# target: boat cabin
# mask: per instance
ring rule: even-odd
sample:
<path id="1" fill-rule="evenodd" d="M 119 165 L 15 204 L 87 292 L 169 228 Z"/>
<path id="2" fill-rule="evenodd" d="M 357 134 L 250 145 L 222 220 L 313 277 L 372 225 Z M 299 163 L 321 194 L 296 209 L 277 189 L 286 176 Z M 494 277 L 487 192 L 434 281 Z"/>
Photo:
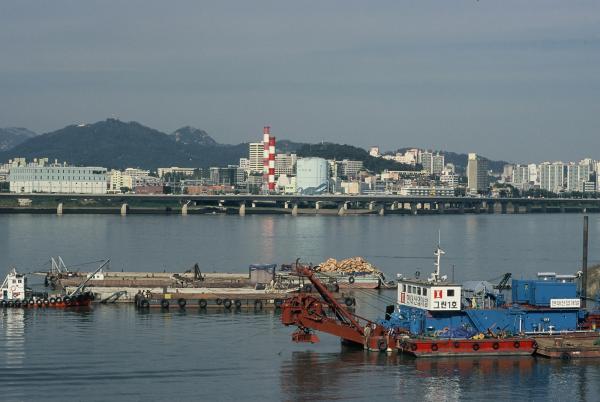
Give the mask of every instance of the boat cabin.
<path id="1" fill-rule="evenodd" d="M 422 309 L 430 311 L 457 311 L 461 309 L 461 285 L 443 282 L 432 282 L 413 279 L 398 279 L 398 304 L 400 305 Z"/>
<path id="2" fill-rule="evenodd" d="M 417 308 L 429 311 L 461 311 L 461 285 L 450 283 L 446 281 L 446 276 L 440 276 L 441 256 L 446 253 L 438 246 L 434 254 L 436 258 L 434 265 L 435 270 L 427 280 L 415 279 L 406 279 L 402 277 L 398 277 L 398 305 Z"/>
<path id="3" fill-rule="evenodd" d="M 25 275 L 17 273 L 14 267 L 9 273 L 4 280 L 0 289 L 0 300 L 22 300 L 25 298 L 25 294 L 27 286 L 27 279 Z"/>

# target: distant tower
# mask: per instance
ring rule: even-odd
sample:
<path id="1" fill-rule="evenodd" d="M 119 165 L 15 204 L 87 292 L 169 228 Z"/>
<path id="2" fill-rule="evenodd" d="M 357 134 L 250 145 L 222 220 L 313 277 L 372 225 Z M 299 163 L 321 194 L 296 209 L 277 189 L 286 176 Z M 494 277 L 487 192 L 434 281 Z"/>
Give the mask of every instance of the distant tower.
<path id="1" fill-rule="evenodd" d="M 275 169 L 276 143 L 276 139 L 274 136 L 270 136 L 269 141 L 268 169 L 268 187 L 269 191 L 275 191 Z"/>
<path id="2" fill-rule="evenodd" d="M 269 125 L 263 128 L 263 183 L 265 186 L 268 182 L 268 163 L 269 149 L 270 129 Z"/>
<path id="3" fill-rule="evenodd" d="M 265 126 L 263 129 L 263 144 L 264 148 L 263 155 L 263 177 L 269 191 L 274 191 L 275 189 L 275 137 L 271 136 L 270 130 L 270 126 Z"/>

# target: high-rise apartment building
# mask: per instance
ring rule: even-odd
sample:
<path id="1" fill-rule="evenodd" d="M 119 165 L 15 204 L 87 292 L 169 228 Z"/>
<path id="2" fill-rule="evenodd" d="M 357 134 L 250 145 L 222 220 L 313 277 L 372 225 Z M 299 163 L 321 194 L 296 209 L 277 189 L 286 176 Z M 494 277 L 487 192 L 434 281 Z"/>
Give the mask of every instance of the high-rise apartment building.
<path id="1" fill-rule="evenodd" d="M 540 184 L 540 188 L 551 192 L 558 193 L 564 189 L 564 164 L 561 162 L 556 162 L 552 163 L 548 162 L 543 162 L 538 167 L 538 172 Z"/>
<path id="2" fill-rule="evenodd" d="M 445 164 L 445 160 L 444 156 L 438 153 L 437 154 L 432 156 L 432 164 L 431 173 L 433 174 L 437 174 L 437 175 L 441 174 L 444 169 Z"/>
<path id="3" fill-rule="evenodd" d="M 530 174 L 529 171 L 529 165 L 522 165 L 518 164 L 514 165 L 512 175 L 512 183 L 516 186 L 522 186 L 525 184 L 529 183 Z"/>
<path id="4" fill-rule="evenodd" d="M 566 190 L 570 192 L 574 191 L 578 191 L 582 192 L 585 191 L 585 187 L 584 183 L 589 182 L 592 171 L 592 161 L 588 159 L 577 163 L 570 162 L 566 168 Z"/>
<path id="5" fill-rule="evenodd" d="M 486 159 L 479 156 L 475 153 L 469 153 L 467 167 L 468 189 L 470 193 L 478 193 L 487 192 L 489 187 L 488 167 L 488 163 Z"/>
<path id="6" fill-rule="evenodd" d="M 264 144 L 261 142 L 254 143 L 249 143 L 249 163 L 248 167 L 251 172 L 258 172 L 262 173 L 264 170 Z"/>
<path id="7" fill-rule="evenodd" d="M 421 160 L 421 164 L 423 169 L 430 174 L 437 174 L 437 175 L 441 174 L 443 170 L 445 165 L 445 161 L 444 156 L 439 153 L 434 154 L 428 151 L 425 151 L 420 154 Z"/>
<path id="8" fill-rule="evenodd" d="M 529 182 L 536 184 L 539 184 L 539 180 L 538 165 L 534 164 L 530 164 L 528 165 L 529 177 Z"/>
<path id="9" fill-rule="evenodd" d="M 431 152 L 425 151 L 421 153 L 421 163 L 423 170 L 424 170 L 430 174 L 432 173 L 432 163 L 433 155 Z"/>
<path id="10" fill-rule="evenodd" d="M 275 176 L 286 175 L 290 176 L 294 174 L 295 167 L 297 160 L 297 154 L 288 153 L 284 154 L 277 154 L 275 158 Z"/>

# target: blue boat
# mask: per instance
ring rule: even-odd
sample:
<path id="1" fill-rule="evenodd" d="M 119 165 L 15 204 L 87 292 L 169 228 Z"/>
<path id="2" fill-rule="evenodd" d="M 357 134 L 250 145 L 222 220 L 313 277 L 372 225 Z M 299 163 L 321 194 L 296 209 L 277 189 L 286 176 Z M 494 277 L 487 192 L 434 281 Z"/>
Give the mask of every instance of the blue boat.
<path id="1" fill-rule="evenodd" d="M 438 245 L 436 252 L 435 270 L 427 279 L 399 277 L 397 308 L 388 308 L 385 319 L 379 323 L 390 330 L 407 331 L 414 336 L 431 336 L 441 338 L 471 338 L 475 336 L 490 336 L 499 337 L 517 335 L 531 335 L 578 331 L 582 329 L 587 312 L 581 306 L 581 301 L 578 291 L 578 282 L 580 275 L 560 275 L 551 272 L 539 273 L 536 279 L 524 280 L 513 279 L 511 286 L 507 285 L 511 274 L 506 274 L 505 279 L 498 287 L 484 281 L 471 281 L 461 284 L 448 282 L 446 277 L 440 275 L 440 260 L 444 252 Z M 509 287 L 511 298 L 507 299 Z"/>

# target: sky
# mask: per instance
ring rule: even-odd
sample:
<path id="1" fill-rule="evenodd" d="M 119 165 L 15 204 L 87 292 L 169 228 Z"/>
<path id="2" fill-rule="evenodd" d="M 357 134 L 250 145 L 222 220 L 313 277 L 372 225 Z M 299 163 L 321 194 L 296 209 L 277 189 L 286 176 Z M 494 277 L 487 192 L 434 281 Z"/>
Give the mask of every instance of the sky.
<path id="1" fill-rule="evenodd" d="M 125 1 L 1 0 L 0 5 L 0 127 L 22 126 L 43 134 L 74 123 L 90 123 L 112 117 L 127 121 L 136 121 L 168 133 L 186 124 L 205 130 L 220 143 L 260 140 L 263 125 L 271 125 L 274 136 L 297 141 L 330 141 L 389 150 L 411 146 L 462 152 L 476 152 L 488 157 L 516 162 L 567 161 L 589 157 L 600 159 L 600 1 L 487 1 L 352 1 L 237 1 L 129 0 Z"/>

